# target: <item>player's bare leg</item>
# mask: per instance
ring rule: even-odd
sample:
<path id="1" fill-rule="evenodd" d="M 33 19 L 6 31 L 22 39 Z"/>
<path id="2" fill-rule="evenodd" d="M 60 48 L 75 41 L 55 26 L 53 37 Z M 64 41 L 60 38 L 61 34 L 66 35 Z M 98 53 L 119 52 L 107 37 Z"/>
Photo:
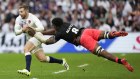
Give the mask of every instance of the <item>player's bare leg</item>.
<path id="1" fill-rule="evenodd" d="M 94 51 L 92 53 L 99 56 L 103 57 L 111 61 L 124 65 L 128 70 L 132 72 L 134 70 L 132 66 L 123 58 L 124 59 L 118 59 L 120 58 L 116 57 L 113 55 L 109 53 L 100 46 L 98 45 L 100 44 L 96 44 Z"/>
<path id="2" fill-rule="evenodd" d="M 129 34 L 127 32 L 123 31 L 114 31 L 110 32 L 106 31 L 102 31 L 99 37 L 99 40 L 104 39 L 112 39 L 116 37 L 120 37 L 127 36 Z"/>
<path id="3" fill-rule="evenodd" d="M 56 63 L 61 64 L 66 68 L 64 69 L 69 70 L 69 66 L 66 61 L 65 59 L 59 59 L 49 56 L 45 56 L 45 54 L 43 50 L 41 49 L 35 52 L 36 59 L 37 58 L 40 62 L 49 63 Z"/>
<path id="4" fill-rule="evenodd" d="M 26 61 L 26 68 L 22 70 L 18 70 L 18 73 L 24 74 L 28 76 L 30 76 L 31 73 L 30 70 L 31 61 L 32 57 L 30 51 L 31 51 L 36 47 L 32 42 L 28 41 L 25 46 L 24 48 L 24 52 Z"/>

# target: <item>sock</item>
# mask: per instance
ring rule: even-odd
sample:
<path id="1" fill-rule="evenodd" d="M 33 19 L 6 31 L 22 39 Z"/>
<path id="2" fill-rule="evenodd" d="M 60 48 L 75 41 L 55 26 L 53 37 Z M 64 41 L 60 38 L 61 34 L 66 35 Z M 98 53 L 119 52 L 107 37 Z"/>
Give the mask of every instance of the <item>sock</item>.
<path id="1" fill-rule="evenodd" d="M 31 60 L 32 58 L 30 52 L 26 52 L 28 53 L 25 53 L 26 64 L 26 68 L 29 72 L 30 70 Z"/>
<path id="2" fill-rule="evenodd" d="M 122 64 L 121 59 L 116 58 L 116 60 L 115 61 L 120 64 Z"/>
<path id="3" fill-rule="evenodd" d="M 62 64 L 63 62 L 63 60 L 59 59 L 57 59 L 53 57 L 48 56 L 49 58 L 49 63 L 57 63 Z M 48 59 L 48 58 L 47 57 L 47 59 Z"/>
<path id="4" fill-rule="evenodd" d="M 107 30 L 104 34 L 104 38 L 107 39 L 109 39 L 109 32 Z"/>
<path id="5" fill-rule="evenodd" d="M 104 38 L 107 39 L 111 39 L 115 38 L 113 35 L 114 31 L 112 32 L 108 32 L 107 30 L 104 34 Z"/>

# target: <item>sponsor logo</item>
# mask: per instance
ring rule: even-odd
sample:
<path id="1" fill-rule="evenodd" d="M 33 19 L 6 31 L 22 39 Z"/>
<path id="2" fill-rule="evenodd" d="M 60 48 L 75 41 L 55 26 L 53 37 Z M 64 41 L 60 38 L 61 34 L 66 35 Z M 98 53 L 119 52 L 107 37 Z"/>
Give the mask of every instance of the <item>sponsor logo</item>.
<path id="1" fill-rule="evenodd" d="M 137 39 L 136 40 L 137 46 L 136 43 L 133 47 L 133 50 L 139 50 L 140 52 L 140 36 L 139 36 L 135 38 Z"/>
<path id="2" fill-rule="evenodd" d="M 4 34 L 0 33 L 0 49 L 1 47 L 0 52 L 14 52 L 18 53 L 23 51 L 23 46 L 25 45 L 26 41 L 26 36 L 25 35 L 15 36 L 15 34 L 14 33 L 10 33 Z"/>

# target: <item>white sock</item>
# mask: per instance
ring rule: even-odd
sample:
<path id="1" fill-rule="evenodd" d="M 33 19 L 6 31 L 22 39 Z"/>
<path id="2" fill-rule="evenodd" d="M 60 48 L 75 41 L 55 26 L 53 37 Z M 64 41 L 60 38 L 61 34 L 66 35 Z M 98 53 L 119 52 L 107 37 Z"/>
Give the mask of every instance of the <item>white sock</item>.
<path id="1" fill-rule="evenodd" d="M 50 62 L 50 58 L 51 57 L 47 56 L 46 57 L 47 62 Z"/>
<path id="2" fill-rule="evenodd" d="M 31 55 L 31 54 L 32 53 L 28 52 L 24 54 L 26 55 L 24 56 Z"/>

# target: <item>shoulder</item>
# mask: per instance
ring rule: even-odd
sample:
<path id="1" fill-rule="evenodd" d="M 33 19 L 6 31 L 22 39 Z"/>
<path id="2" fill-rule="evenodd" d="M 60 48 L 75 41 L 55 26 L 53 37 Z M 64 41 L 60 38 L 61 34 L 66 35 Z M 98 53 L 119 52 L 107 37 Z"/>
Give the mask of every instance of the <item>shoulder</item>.
<path id="1" fill-rule="evenodd" d="M 31 13 L 29 13 L 29 19 L 31 19 L 31 20 L 39 22 L 39 20 L 36 15 L 35 15 Z"/>
<path id="2" fill-rule="evenodd" d="M 32 18 L 37 18 L 37 16 L 33 15 L 35 14 L 29 13 L 29 17 Z"/>
<path id="3" fill-rule="evenodd" d="M 65 22 L 64 22 L 62 26 L 64 27 L 68 27 L 72 24 Z"/>
<path id="4" fill-rule="evenodd" d="M 19 16 L 16 18 L 16 22 L 18 22 L 22 20 L 21 16 Z"/>
<path id="5" fill-rule="evenodd" d="M 22 19 L 20 15 L 17 17 L 15 18 L 17 19 Z"/>

